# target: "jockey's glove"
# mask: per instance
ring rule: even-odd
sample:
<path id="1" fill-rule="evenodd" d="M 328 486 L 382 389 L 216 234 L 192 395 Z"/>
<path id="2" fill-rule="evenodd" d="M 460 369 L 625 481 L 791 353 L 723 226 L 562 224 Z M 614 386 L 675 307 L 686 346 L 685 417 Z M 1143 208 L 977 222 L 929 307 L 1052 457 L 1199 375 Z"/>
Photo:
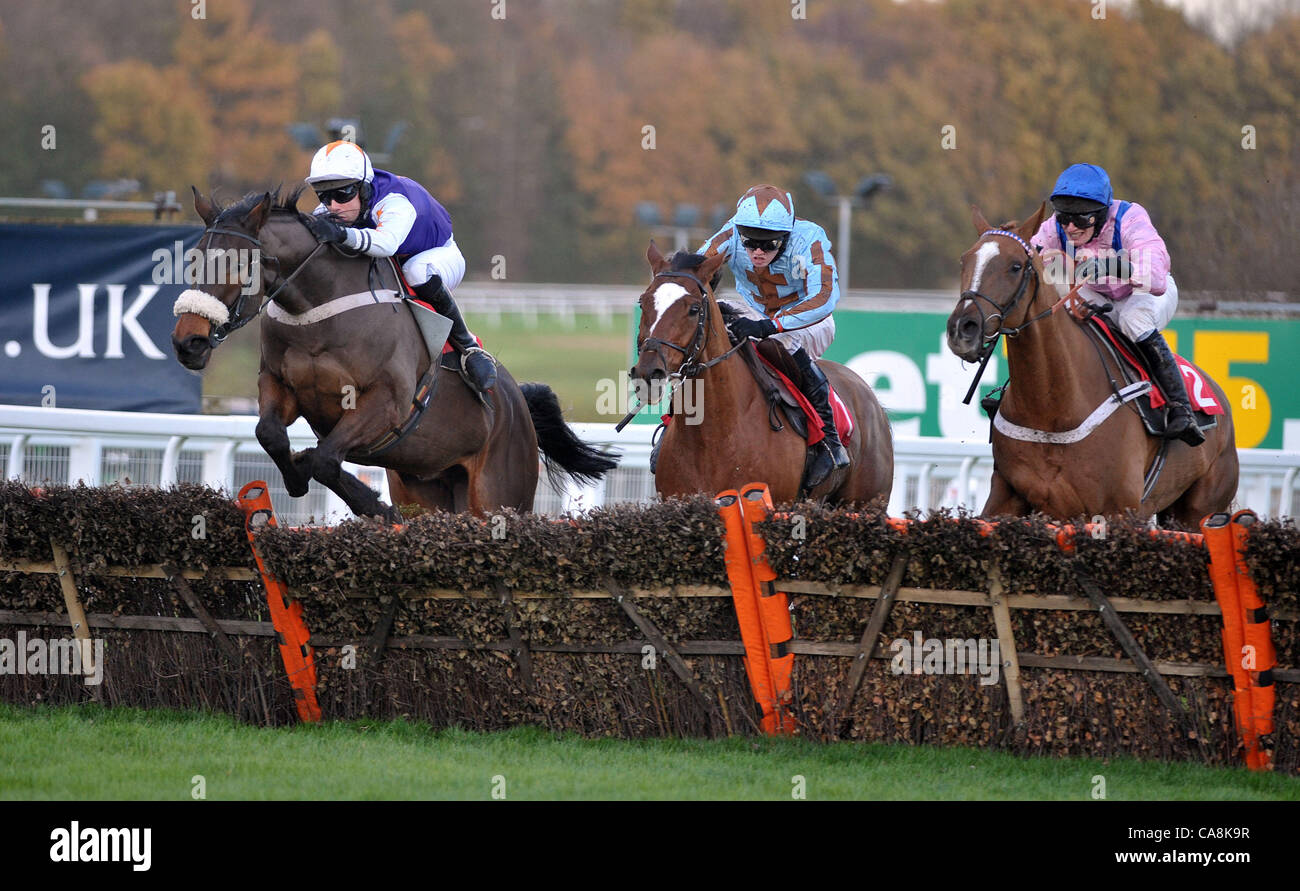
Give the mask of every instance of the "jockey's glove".
<path id="1" fill-rule="evenodd" d="M 336 243 L 343 244 L 346 240 L 346 229 L 323 214 L 309 216 L 305 224 L 319 243 Z"/>
<path id="2" fill-rule="evenodd" d="M 777 325 L 769 319 L 753 319 L 745 317 L 737 317 L 729 322 L 728 329 L 737 340 L 752 337 L 760 340 L 770 336 L 778 331 Z"/>

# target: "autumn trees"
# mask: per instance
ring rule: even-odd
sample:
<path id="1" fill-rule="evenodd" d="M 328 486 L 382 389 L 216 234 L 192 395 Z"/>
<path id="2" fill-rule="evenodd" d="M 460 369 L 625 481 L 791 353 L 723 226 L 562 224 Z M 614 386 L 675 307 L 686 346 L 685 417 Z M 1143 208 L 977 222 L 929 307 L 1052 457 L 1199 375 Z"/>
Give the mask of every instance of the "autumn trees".
<path id="1" fill-rule="evenodd" d="M 1086 159 L 1109 168 L 1119 196 L 1144 203 L 1169 244 L 1184 289 L 1296 290 L 1300 261 L 1288 242 L 1300 204 L 1300 16 L 1290 15 L 1225 46 L 1156 0 L 1100 8 L 1091 0 L 953 0 L 938 3 L 883 0 L 529 0 L 417 4 L 394 0 L 305 0 L 208 2 L 205 20 L 192 18 L 192 4 L 161 0 L 88 4 L 48 0 L 37 15 L 28 4 L 0 3 L 0 103 L 8 126 L 0 134 L 0 194 L 31 195 L 47 175 L 78 185 L 96 176 L 137 178 L 146 192 L 197 185 L 235 192 L 300 179 L 311 154 L 290 139 L 287 124 L 342 115 L 362 119 L 373 148 L 397 121 L 406 123 L 388 166 L 424 182 L 451 208 L 472 275 L 485 276 L 499 254 L 512 279 L 639 281 L 646 234 L 632 219 L 638 201 L 728 206 L 753 181 L 778 181 L 794 191 L 799 212 L 833 229 L 833 213 L 801 183 L 804 171 L 821 168 L 845 186 L 870 173 L 888 173 L 895 187 L 853 218 L 854 287 L 949 285 L 973 201 L 999 220 L 1036 208 L 1065 164 Z M 40 128 L 58 124 L 59 151 L 41 152 Z"/>

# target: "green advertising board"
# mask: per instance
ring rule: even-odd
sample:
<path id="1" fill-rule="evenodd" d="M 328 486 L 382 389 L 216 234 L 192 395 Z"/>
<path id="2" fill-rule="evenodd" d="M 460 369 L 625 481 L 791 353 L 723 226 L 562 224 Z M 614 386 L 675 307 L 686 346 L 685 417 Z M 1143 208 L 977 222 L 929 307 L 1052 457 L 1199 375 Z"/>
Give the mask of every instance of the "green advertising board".
<path id="1" fill-rule="evenodd" d="M 961 403 L 978 367 L 953 355 L 946 346 L 945 326 L 948 312 L 841 311 L 835 311 L 836 337 L 824 357 L 849 366 L 869 383 L 890 414 L 895 435 L 939 437 L 969 441 L 987 441 L 989 425 L 979 406 L 979 398 L 1006 381 L 1005 343 L 991 358 L 977 394 L 968 406 Z M 1232 409 L 1238 447 L 1300 450 L 1300 320 L 1252 318 L 1177 317 L 1164 333 L 1173 349 L 1202 368 L 1222 386 Z M 658 423 L 658 409 L 638 414 L 638 423 Z"/>

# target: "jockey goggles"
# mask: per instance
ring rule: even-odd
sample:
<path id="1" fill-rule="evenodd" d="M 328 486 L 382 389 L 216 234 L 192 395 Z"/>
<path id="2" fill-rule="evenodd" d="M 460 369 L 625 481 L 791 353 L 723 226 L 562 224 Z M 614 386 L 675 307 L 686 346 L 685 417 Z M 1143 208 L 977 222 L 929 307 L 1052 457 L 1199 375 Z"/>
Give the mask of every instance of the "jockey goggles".
<path id="1" fill-rule="evenodd" d="M 342 204 L 352 200 L 359 193 L 360 183 L 356 182 L 336 188 L 316 191 L 317 196 L 322 204 L 329 205 L 332 201 Z"/>
<path id="2" fill-rule="evenodd" d="M 1097 210 L 1084 213 L 1071 213 L 1056 211 L 1056 217 L 1061 226 L 1065 227 L 1072 224 L 1081 231 L 1086 230 L 1095 225 L 1100 226 L 1104 221 L 1103 211 Z"/>
<path id="3" fill-rule="evenodd" d="M 758 250 L 766 252 L 777 250 L 784 242 L 785 238 L 763 239 L 753 238 L 741 235 L 740 239 L 741 245 L 747 250 Z"/>

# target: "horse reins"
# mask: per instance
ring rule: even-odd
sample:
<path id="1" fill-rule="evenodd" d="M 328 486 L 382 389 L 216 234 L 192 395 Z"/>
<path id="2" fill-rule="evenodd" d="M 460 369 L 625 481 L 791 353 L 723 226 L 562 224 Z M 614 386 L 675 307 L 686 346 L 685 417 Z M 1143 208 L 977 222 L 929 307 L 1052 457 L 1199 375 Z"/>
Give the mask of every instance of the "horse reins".
<path id="1" fill-rule="evenodd" d="M 320 242 L 295 270 L 274 289 L 259 306 L 257 311 L 245 316 L 240 315 L 244 301 L 249 295 L 241 291 L 231 311 L 231 320 L 220 325 L 214 325 L 209 335 L 209 345 L 214 348 L 224 341 L 230 334 L 246 325 L 259 316 L 308 264 L 325 245 Z M 226 235 L 244 239 L 255 245 L 259 252 L 259 258 L 263 248 L 261 241 L 255 237 L 241 231 L 215 226 L 206 227 L 200 238 L 199 243 L 206 237 L 213 235 Z M 274 262 L 277 269 L 276 276 L 279 277 L 279 258 L 267 255 L 267 259 Z"/>

